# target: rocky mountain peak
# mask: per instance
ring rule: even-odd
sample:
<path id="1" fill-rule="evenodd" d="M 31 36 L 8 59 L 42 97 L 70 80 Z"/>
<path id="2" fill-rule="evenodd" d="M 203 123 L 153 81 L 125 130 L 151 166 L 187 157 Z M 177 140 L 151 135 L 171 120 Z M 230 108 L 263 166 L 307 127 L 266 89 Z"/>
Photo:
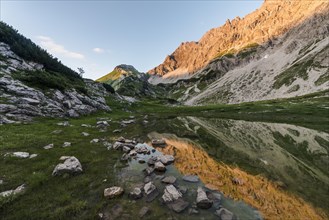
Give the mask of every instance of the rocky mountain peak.
<path id="1" fill-rule="evenodd" d="M 266 0 L 260 8 L 249 14 L 243 18 L 237 17 L 231 20 L 227 20 L 225 24 L 219 27 L 212 29 L 205 33 L 201 39 L 197 42 L 190 42 L 182 43 L 171 55 L 167 56 L 163 63 L 153 69 L 148 71 L 149 74 L 158 75 L 153 78 L 158 78 L 167 79 L 171 77 L 178 78 L 195 73 L 206 65 L 215 58 L 224 54 L 234 53 L 252 45 L 261 45 L 281 36 L 292 28 L 298 25 L 310 17 L 318 13 L 322 13 L 329 10 L 329 5 L 328 1 L 321 0 L 313 1 L 298 1 L 276 0 Z M 152 82 L 152 76 L 149 81 Z"/>
<path id="2" fill-rule="evenodd" d="M 131 65 L 123 64 L 119 64 L 121 65 L 116 66 L 113 71 L 119 72 L 122 73 L 134 73 L 139 72 Z"/>

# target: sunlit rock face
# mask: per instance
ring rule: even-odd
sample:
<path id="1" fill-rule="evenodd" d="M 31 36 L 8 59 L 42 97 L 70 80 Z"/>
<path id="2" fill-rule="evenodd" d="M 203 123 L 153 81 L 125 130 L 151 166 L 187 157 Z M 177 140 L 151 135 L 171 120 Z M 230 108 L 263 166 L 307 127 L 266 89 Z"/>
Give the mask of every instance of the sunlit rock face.
<path id="1" fill-rule="evenodd" d="M 188 139 L 178 138 L 176 135 L 152 133 L 148 135 L 156 138 L 163 137 L 168 145 L 166 148 L 159 148 L 158 150 L 166 154 L 174 155 L 176 159 L 174 164 L 182 174 L 191 174 L 198 175 L 203 182 L 209 187 L 219 190 L 227 196 L 237 200 L 242 200 L 260 210 L 265 219 L 326 219 L 327 217 L 325 213 L 319 209 L 314 207 L 302 198 L 285 189 L 285 183 L 278 181 L 272 181 L 262 175 L 257 174 L 253 175 L 236 166 L 227 165 L 210 157 L 206 151 L 199 145 Z M 274 161 L 283 156 L 282 160 L 288 159 L 285 165 L 286 169 L 291 169 L 295 172 L 301 175 L 313 175 L 314 178 L 319 178 L 320 181 L 327 182 L 327 176 L 322 174 L 322 171 L 315 167 L 307 166 L 305 162 L 295 157 L 283 148 L 279 151 L 278 137 L 268 132 L 265 136 L 258 136 L 264 144 L 264 148 L 257 150 L 267 158 L 273 157 Z M 246 144 L 241 144 L 248 138 L 241 138 L 238 134 L 240 129 L 252 124 L 243 125 L 239 123 L 229 129 L 236 129 L 236 133 L 228 134 L 228 129 L 224 127 L 222 132 L 227 134 L 222 136 L 223 142 L 234 146 L 241 145 L 236 150 L 242 150 L 249 151 L 241 146 L 249 145 L 252 149 L 252 143 Z M 312 130 L 288 125 L 281 127 L 276 124 L 272 124 L 272 131 L 284 134 L 291 129 L 290 132 L 295 128 L 295 136 L 299 131 L 299 135 L 307 139 L 312 135 Z M 281 170 L 276 170 L 275 166 L 282 162 L 279 159 L 276 164 L 271 164 L 272 161 L 260 158 L 258 158 L 263 160 L 264 166 L 268 166 L 276 172 L 280 174 Z M 206 124 L 209 130 L 217 130 L 211 122 L 199 119 L 198 123 L 202 125 L 201 121 Z M 320 146 L 314 148 L 312 147 L 307 150 L 311 153 L 324 153 L 322 147 Z M 275 154 L 266 156 L 266 152 L 273 152 L 271 148 L 265 149 L 272 144 L 277 145 L 277 149 L 274 149 Z M 252 125 L 255 126 L 260 126 L 259 129 L 268 129 L 269 124 L 263 123 Z M 245 131 L 244 137 L 251 135 L 251 131 L 260 132 L 260 130 L 250 129 Z M 303 174 L 309 168 L 313 169 L 307 174 Z M 322 134 L 323 138 L 328 134 Z M 310 144 L 310 146 L 316 146 L 316 144 Z M 249 160 L 256 160 L 256 158 L 252 158 Z M 286 177 L 281 178 L 286 181 Z"/>
<path id="2" fill-rule="evenodd" d="M 172 75 L 172 78 L 183 76 L 189 73 L 193 73 L 197 70 L 203 67 L 211 60 L 221 53 L 233 50 L 238 50 L 249 45 L 254 43 L 261 44 L 269 41 L 283 34 L 293 27 L 297 25 L 316 13 L 324 11 L 328 5 L 326 1 L 288 1 L 282 0 L 280 1 L 265 1 L 261 7 L 243 18 L 238 17 L 232 20 L 227 20 L 225 24 L 219 27 L 210 30 L 197 42 L 184 42 L 170 55 L 166 57 L 163 63 L 149 71 L 148 73 L 159 76 Z"/>

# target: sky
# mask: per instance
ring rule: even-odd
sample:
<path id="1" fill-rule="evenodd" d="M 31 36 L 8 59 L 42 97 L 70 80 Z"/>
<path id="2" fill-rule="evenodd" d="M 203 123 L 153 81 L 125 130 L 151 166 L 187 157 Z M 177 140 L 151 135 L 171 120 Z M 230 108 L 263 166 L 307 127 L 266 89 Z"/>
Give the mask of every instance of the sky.
<path id="1" fill-rule="evenodd" d="M 141 72 L 146 72 L 162 63 L 167 55 L 171 54 L 182 42 L 191 41 L 198 41 L 206 31 L 224 24 L 227 19 L 232 19 L 238 16 L 243 17 L 261 6 L 262 1 L 237 0 L 197 1 L 176 1 L 172 0 L 162 1 L 129 1 L 125 0 L 119 1 L 104 0 L 100 1 L 67 1 L 63 0 L 51 1 L 24 1 L 0 0 L 0 19 L 13 27 L 26 37 L 30 39 L 59 59 L 74 70 L 81 66 L 85 71 L 84 78 L 96 79 L 110 72 L 119 64 L 128 64 L 132 65 Z"/>

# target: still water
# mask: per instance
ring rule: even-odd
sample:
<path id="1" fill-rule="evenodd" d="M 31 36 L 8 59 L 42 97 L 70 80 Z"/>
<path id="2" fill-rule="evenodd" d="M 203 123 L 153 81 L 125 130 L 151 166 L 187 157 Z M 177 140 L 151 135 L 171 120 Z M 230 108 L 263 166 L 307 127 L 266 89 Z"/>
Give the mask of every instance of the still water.
<path id="1" fill-rule="evenodd" d="M 176 159 L 173 165 L 169 166 L 165 176 L 172 175 L 176 176 L 178 180 L 178 185 L 185 185 L 189 190 L 185 198 L 191 205 L 195 201 L 196 189 L 198 185 L 220 192 L 222 197 L 221 206 L 233 212 L 238 219 L 326 219 L 328 215 L 329 191 L 328 151 L 329 145 L 329 134 L 323 132 L 288 124 L 270 123 L 211 118 L 180 117 L 164 120 L 149 120 L 149 124 L 141 123 L 133 130 L 135 137 L 142 138 L 147 144 L 153 138 L 164 138 L 169 146 L 162 148 L 157 148 L 157 152 L 174 155 Z M 128 185 L 132 185 L 139 181 L 143 181 L 143 176 L 139 174 L 147 165 L 138 163 L 134 160 L 129 162 L 129 166 L 117 172 L 120 180 Z M 187 210 L 182 214 L 171 213 L 173 217 L 180 219 L 207 219 L 216 219 L 215 208 L 208 210 L 202 211 L 197 215 L 188 215 Z M 201 181 L 196 184 L 189 184 L 181 180 L 182 176 L 189 174 L 198 175 Z M 161 212 L 169 212 L 157 199 L 152 206 L 157 211 L 153 213 L 153 217 L 161 217 Z M 163 187 L 160 182 L 162 174 L 154 177 L 154 181 L 161 193 Z M 231 180 L 238 179 L 238 183 Z"/>

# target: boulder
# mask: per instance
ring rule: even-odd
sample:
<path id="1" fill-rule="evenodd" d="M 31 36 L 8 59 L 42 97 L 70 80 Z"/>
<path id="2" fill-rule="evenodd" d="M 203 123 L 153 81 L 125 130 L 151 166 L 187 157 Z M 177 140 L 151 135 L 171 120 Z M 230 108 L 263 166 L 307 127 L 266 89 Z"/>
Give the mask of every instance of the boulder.
<path id="1" fill-rule="evenodd" d="M 14 157 L 23 158 L 29 158 L 30 154 L 27 152 L 15 152 L 12 154 Z"/>
<path id="2" fill-rule="evenodd" d="M 198 187 L 197 192 L 197 200 L 196 198 L 197 207 L 198 207 L 202 209 L 208 209 L 212 206 L 213 202 L 208 198 L 206 192 L 204 191 L 202 187 Z"/>
<path id="3" fill-rule="evenodd" d="M 89 142 L 92 143 L 98 143 L 99 141 L 99 139 L 93 139 Z"/>
<path id="4" fill-rule="evenodd" d="M 182 194 L 177 190 L 175 186 L 171 185 L 167 185 L 164 190 L 164 193 L 162 197 L 163 201 L 166 203 L 172 202 L 182 197 Z"/>
<path id="5" fill-rule="evenodd" d="M 123 188 L 121 187 L 114 186 L 109 188 L 104 189 L 104 197 L 109 198 L 109 199 L 117 197 L 123 194 L 124 192 Z"/>
<path id="6" fill-rule="evenodd" d="M 199 182 L 199 180 L 198 176 L 194 175 L 186 175 L 182 177 L 183 180 L 189 182 L 194 182 L 192 183 Z"/>
<path id="7" fill-rule="evenodd" d="M 234 214 L 228 210 L 224 208 L 219 208 L 221 209 L 216 210 L 215 215 L 216 215 L 222 220 L 233 220 L 234 218 Z"/>
<path id="8" fill-rule="evenodd" d="M 174 156 L 170 155 L 163 155 L 159 157 L 159 160 L 165 165 L 167 165 L 173 163 L 175 159 Z"/>
<path id="9" fill-rule="evenodd" d="M 146 195 L 147 195 L 151 194 L 155 189 L 156 191 L 156 186 L 151 182 L 150 182 L 144 185 L 144 191 Z"/>
<path id="10" fill-rule="evenodd" d="M 43 148 L 47 150 L 53 148 L 54 146 L 54 144 L 49 144 L 43 147 Z"/>
<path id="11" fill-rule="evenodd" d="M 166 168 L 164 164 L 159 161 L 155 163 L 154 166 L 154 170 L 161 172 L 167 171 L 166 170 Z"/>
<path id="12" fill-rule="evenodd" d="M 151 143 L 153 146 L 162 147 L 166 146 L 166 143 L 164 139 L 152 139 Z"/>
<path id="13" fill-rule="evenodd" d="M 190 204 L 181 198 L 178 199 L 172 202 L 167 204 L 168 207 L 174 211 L 178 213 L 179 213 L 185 210 L 189 205 Z"/>
<path id="14" fill-rule="evenodd" d="M 64 162 L 57 165 L 53 171 L 52 175 L 55 176 L 61 175 L 65 173 L 73 174 L 77 174 L 82 172 L 83 170 L 80 162 L 76 157 L 72 156 L 72 157 L 67 158 Z"/>
<path id="15" fill-rule="evenodd" d="M 151 156 L 151 158 L 149 158 L 147 162 L 149 166 L 150 165 L 154 165 L 158 160 L 158 157 L 154 156 Z"/>
<path id="16" fill-rule="evenodd" d="M 122 149 L 124 145 L 123 143 L 117 141 L 117 143 L 116 141 L 113 145 L 113 149 L 118 150 L 118 149 Z"/>
<path id="17" fill-rule="evenodd" d="M 137 152 L 134 150 L 132 150 L 129 152 L 129 156 L 132 156 L 130 157 L 135 156 L 137 155 Z M 130 150 L 130 149 L 129 148 L 129 150 Z"/>
<path id="18" fill-rule="evenodd" d="M 137 147 L 136 152 L 139 154 L 150 154 L 150 150 L 145 146 L 140 146 L 142 147 Z"/>
<path id="19" fill-rule="evenodd" d="M 62 147 L 70 147 L 71 145 L 71 143 L 69 142 L 64 142 Z"/>
<path id="20" fill-rule="evenodd" d="M 163 183 L 171 184 L 174 184 L 176 182 L 176 178 L 173 176 L 168 176 L 164 178 L 161 180 Z"/>
<path id="21" fill-rule="evenodd" d="M 129 198 L 136 200 L 142 197 L 143 196 L 142 191 L 140 188 L 137 187 L 133 189 L 129 194 Z"/>
<path id="22" fill-rule="evenodd" d="M 26 188 L 26 186 L 27 185 L 23 184 L 19 186 L 16 189 L 12 190 L 8 190 L 0 193 L 0 197 L 5 197 L 13 195 L 19 194 L 24 192 Z"/>

